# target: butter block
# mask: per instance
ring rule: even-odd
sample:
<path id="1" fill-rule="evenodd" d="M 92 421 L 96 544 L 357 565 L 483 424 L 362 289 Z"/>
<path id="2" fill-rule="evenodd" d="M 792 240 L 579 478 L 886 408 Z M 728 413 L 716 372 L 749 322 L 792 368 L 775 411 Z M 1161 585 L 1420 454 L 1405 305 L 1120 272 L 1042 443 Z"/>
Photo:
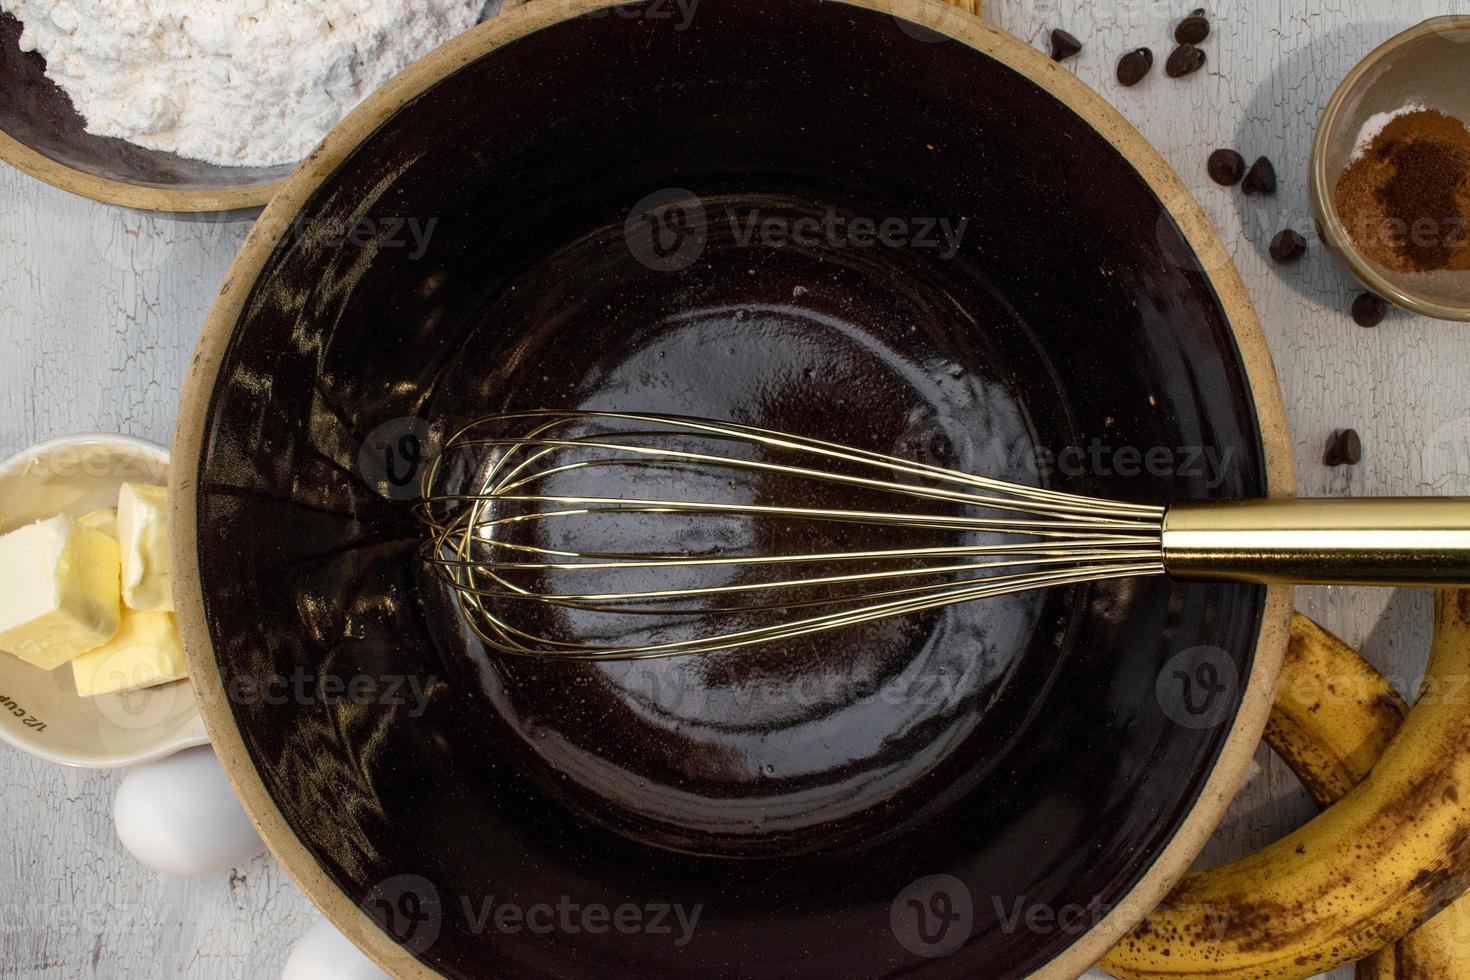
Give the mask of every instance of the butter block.
<path id="1" fill-rule="evenodd" d="M 173 613 L 129 609 L 124 607 L 121 614 L 121 626 L 117 634 L 101 647 L 82 654 L 71 661 L 74 682 L 78 695 L 88 697 L 108 693 L 131 691 L 185 678 L 187 674 L 187 664 Z"/>
<path id="2" fill-rule="evenodd" d="M 120 489 L 117 523 L 121 552 L 122 598 L 127 607 L 140 610 L 173 611 L 170 550 L 168 528 L 168 496 L 165 487 L 126 483 Z"/>
<path id="3" fill-rule="evenodd" d="M 49 671 L 110 640 L 120 627 L 119 587 L 120 555 L 118 543 L 103 533 L 86 527 L 63 515 L 32 524 L 0 537 L 0 648 L 35 666 Z"/>
<path id="4" fill-rule="evenodd" d="M 103 508 L 88 513 L 77 519 L 78 523 L 84 526 L 108 535 L 116 541 L 118 537 L 117 522 L 117 510 L 113 508 Z"/>

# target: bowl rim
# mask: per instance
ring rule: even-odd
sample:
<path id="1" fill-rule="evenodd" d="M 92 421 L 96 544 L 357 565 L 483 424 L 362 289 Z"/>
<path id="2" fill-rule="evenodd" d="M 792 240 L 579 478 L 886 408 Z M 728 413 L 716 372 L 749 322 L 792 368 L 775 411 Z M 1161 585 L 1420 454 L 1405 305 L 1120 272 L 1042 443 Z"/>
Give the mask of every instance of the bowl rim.
<path id="1" fill-rule="evenodd" d="M 1470 14 L 1452 14 L 1428 19 L 1388 39 L 1363 58 L 1340 82 L 1319 119 L 1310 153 L 1311 201 L 1323 239 L 1344 261 L 1363 284 L 1382 297 L 1409 311 L 1439 320 L 1470 322 L 1470 305 L 1452 305 L 1425 299 L 1397 286 L 1357 249 L 1336 210 L 1334 176 L 1328 173 L 1328 145 L 1342 123 L 1348 101 L 1361 91 L 1370 73 L 1406 45 L 1452 30 L 1470 31 Z"/>
<path id="2" fill-rule="evenodd" d="M 246 187 L 205 190 L 162 188 L 97 176 L 62 163 L 42 153 L 0 129 L 0 159 L 26 174 L 60 189 L 103 203 L 165 213 L 211 213 L 264 206 L 285 183 L 285 179 Z"/>
<path id="3" fill-rule="evenodd" d="M 254 766 L 224 690 L 205 616 L 198 555 L 197 490 L 215 385 L 236 324 L 269 257 L 303 204 L 386 119 L 453 72 L 513 41 L 577 16 L 624 4 L 627 0 L 540 0 L 508 10 L 468 31 L 406 69 L 349 114 L 285 183 L 247 236 L 207 317 L 184 386 L 175 440 L 171 487 L 176 608 L 198 700 L 218 757 L 264 842 L 301 889 L 340 930 L 391 975 L 432 979 L 441 975 L 392 939 L 336 885 L 293 831 Z M 1064 104 L 1117 149 L 1147 183 L 1200 259 L 1234 336 L 1259 425 L 1269 496 L 1293 496 L 1296 481 L 1283 399 L 1265 337 L 1239 272 L 1199 204 L 1166 161 L 1104 98 L 1034 47 L 944 0 L 830 0 L 929 27 L 1025 76 Z M 1293 590 L 1286 586 L 1268 586 L 1251 671 L 1229 734 L 1191 809 L 1168 842 L 1114 909 L 1032 976 L 1068 980 L 1084 973 L 1155 907 L 1190 868 L 1246 776 L 1269 715 L 1288 640 Z"/>
<path id="4" fill-rule="evenodd" d="M 185 730 L 166 739 L 157 738 L 151 746 L 127 754 L 99 755 L 56 752 L 19 738 L 5 728 L 0 728 L 0 740 L 18 750 L 43 761 L 75 768 L 100 769 L 125 768 L 160 759 L 190 747 L 209 744 L 201 716 L 196 713 Z M 7 476 L 34 460 L 61 449 L 89 446 L 102 446 L 128 450 L 168 466 L 171 458 L 169 448 L 154 441 L 130 435 L 96 432 L 86 432 L 48 439 L 37 443 L 0 462 L 0 478 Z"/>

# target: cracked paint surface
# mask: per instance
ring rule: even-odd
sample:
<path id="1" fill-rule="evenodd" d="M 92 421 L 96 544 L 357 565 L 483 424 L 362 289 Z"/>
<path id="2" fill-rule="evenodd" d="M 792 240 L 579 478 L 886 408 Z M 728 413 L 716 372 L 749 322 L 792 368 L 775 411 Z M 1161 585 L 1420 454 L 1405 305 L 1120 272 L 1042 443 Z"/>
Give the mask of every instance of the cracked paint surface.
<path id="1" fill-rule="evenodd" d="M 1285 393 L 1303 495 L 1470 493 L 1470 332 L 1395 312 L 1379 329 L 1359 329 L 1347 313 L 1358 288 L 1310 234 L 1306 156 L 1318 116 L 1338 81 L 1362 55 L 1388 37 L 1432 15 L 1470 12 L 1470 0 L 1221 0 L 1207 5 L 1214 23 L 1205 69 L 1187 79 L 1168 79 L 1157 67 L 1140 86 L 1124 90 L 1113 77 L 1118 56 L 1143 44 L 1166 58 L 1174 21 L 1201 4 L 1193 0 L 986 0 L 989 18 L 1040 48 L 1052 28 L 1062 26 L 1087 44 L 1065 67 L 1105 94 L 1180 173 L 1220 232 L 1257 305 Z M 168 443 L 198 327 L 249 224 L 238 216 L 186 220 L 127 211 L 72 197 L 0 166 L 0 454 L 8 455 L 44 438 L 86 430 L 126 432 Z M 3 749 L 0 764 L 7 820 L 0 834 L 0 977 L 51 980 L 91 977 L 257 978 L 278 976 L 289 947 L 315 915 L 274 861 L 260 858 L 228 875 L 194 879 L 162 878 L 138 866 L 115 839 L 109 810 L 121 775 L 61 769 Z M 1426 662 L 1431 608 L 1424 592 L 1304 588 L 1297 605 L 1360 649 L 1402 689 L 1411 690 Z M 1212 865 L 1255 849 L 1308 819 L 1313 807 L 1286 767 L 1263 749 L 1245 788 L 1201 862 Z M 1204 161 L 1219 146 L 1274 160 L 1281 187 L 1275 199 L 1249 198 L 1209 182 Z M 1362 465 L 1329 470 L 1319 463 L 1326 438 L 1345 425 L 1359 429 L 1366 447 Z M 1290 226 L 1302 232 L 1313 248 L 1302 262 L 1280 268 L 1265 254 L 1272 236 Z"/>

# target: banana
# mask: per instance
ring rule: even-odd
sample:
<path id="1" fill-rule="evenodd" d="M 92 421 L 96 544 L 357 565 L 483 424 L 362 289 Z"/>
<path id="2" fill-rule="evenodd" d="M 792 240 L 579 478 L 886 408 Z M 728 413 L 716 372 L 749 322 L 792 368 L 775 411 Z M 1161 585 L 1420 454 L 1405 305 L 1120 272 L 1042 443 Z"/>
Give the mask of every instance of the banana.
<path id="1" fill-rule="evenodd" d="M 1470 976 L 1470 898 L 1463 897 L 1393 946 L 1385 949 L 1358 965 L 1357 980 L 1461 980 Z"/>
<path id="2" fill-rule="evenodd" d="M 1293 621 L 1291 642 L 1265 739 L 1301 779 L 1319 806 L 1329 806 L 1362 780 L 1399 728 L 1407 707 L 1392 686 L 1348 645 L 1299 613 Z M 1470 977 L 1470 897 L 1463 897 L 1401 940 L 1358 964 L 1357 980 L 1421 980 Z M 1316 695 L 1323 691 L 1339 696 L 1325 702 Z"/>
<path id="3" fill-rule="evenodd" d="M 1286 665 L 1265 736 L 1274 751 L 1286 761 L 1321 807 L 1331 805 L 1365 776 L 1399 728 L 1407 708 L 1387 680 L 1342 641 L 1299 613 L 1294 619 Z M 1470 897 L 1463 897 L 1393 946 L 1387 947 L 1357 965 L 1357 980 L 1426 980 L 1470 977 Z M 1322 701 L 1315 696 L 1319 690 L 1346 696 Z"/>
<path id="4" fill-rule="evenodd" d="M 1364 778 L 1398 731 L 1409 707 L 1388 681 L 1350 646 L 1299 612 L 1294 616 L 1288 650 L 1264 739 L 1295 773 L 1318 805 L 1325 807 L 1337 801 Z"/>
<path id="5" fill-rule="evenodd" d="M 1436 627 L 1423 695 L 1374 766 L 1370 748 L 1345 739 L 1321 753 L 1289 749 L 1300 760 L 1337 758 L 1337 771 L 1317 781 L 1322 794 L 1350 780 L 1353 770 L 1373 765 L 1366 778 L 1308 824 L 1256 854 L 1223 867 L 1186 876 L 1162 906 L 1119 943 L 1100 965 L 1120 978 L 1233 978 L 1237 980 L 1300 980 L 1362 958 L 1397 941 L 1460 895 L 1470 883 L 1470 717 L 1461 688 L 1470 676 L 1470 591 L 1444 591 L 1436 597 Z M 1302 735 L 1300 710 L 1361 711 L 1326 695 L 1294 706 L 1289 697 L 1280 718 L 1286 739 Z"/>

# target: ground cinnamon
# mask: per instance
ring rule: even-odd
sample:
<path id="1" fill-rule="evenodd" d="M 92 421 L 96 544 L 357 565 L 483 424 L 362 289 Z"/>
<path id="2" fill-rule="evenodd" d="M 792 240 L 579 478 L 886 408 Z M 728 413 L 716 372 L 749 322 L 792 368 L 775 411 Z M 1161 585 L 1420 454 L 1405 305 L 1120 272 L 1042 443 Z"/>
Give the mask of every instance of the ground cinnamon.
<path id="1" fill-rule="evenodd" d="M 1470 131 L 1461 120 L 1428 108 L 1397 115 L 1361 150 L 1336 184 L 1335 196 L 1338 213 L 1355 246 L 1368 258 L 1397 272 L 1470 271 Z"/>

